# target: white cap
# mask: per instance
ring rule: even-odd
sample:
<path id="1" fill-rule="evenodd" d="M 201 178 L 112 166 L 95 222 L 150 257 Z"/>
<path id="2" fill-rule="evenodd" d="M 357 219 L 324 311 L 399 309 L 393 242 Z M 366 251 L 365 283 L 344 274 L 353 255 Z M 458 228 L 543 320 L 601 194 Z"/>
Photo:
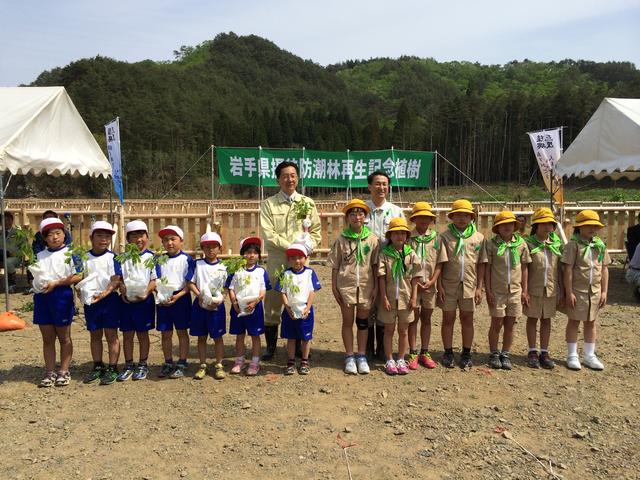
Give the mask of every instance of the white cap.
<path id="1" fill-rule="evenodd" d="M 309 253 L 307 248 L 305 245 L 298 243 L 293 243 L 287 248 L 285 253 L 287 257 L 300 255 L 306 257 L 308 257 Z"/>
<path id="2" fill-rule="evenodd" d="M 172 225 L 168 225 L 163 228 L 159 231 L 159 235 L 161 238 L 166 235 L 172 233 L 178 236 L 183 240 L 184 239 L 184 235 L 183 231 L 180 227 Z"/>
<path id="3" fill-rule="evenodd" d="M 112 225 L 108 222 L 104 221 L 95 221 L 91 226 L 90 232 L 90 236 L 92 236 L 95 231 L 98 230 L 103 230 L 108 231 L 113 235 L 115 232 Z"/>
<path id="4" fill-rule="evenodd" d="M 56 218 L 47 218 L 42 220 L 39 226 L 39 230 L 42 235 L 48 230 L 56 228 L 64 229 L 64 223 L 60 219 Z"/>
<path id="5" fill-rule="evenodd" d="M 125 235 L 131 232 L 138 231 L 144 231 L 148 233 L 148 228 L 145 222 L 140 220 L 136 220 L 129 222 L 126 224 L 125 231 Z"/>
<path id="6" fill-rule="evenodd" d="M 222 246 L 222 242 L 221 238 L 219 234 L 215 232 L 208 232 L 201 236 L 200 243 L 200 245 L 208 244 L 212 243 L 217 242 L 219 246 Z"/>

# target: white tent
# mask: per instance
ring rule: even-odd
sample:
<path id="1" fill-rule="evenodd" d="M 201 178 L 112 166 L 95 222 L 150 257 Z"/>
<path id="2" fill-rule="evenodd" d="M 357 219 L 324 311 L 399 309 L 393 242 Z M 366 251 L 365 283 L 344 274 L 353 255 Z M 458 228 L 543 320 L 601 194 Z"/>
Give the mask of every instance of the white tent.
<path id="1" fill-rule="evenodd" d="M 107 177 L 111 175 L 111 166 L 63 87 L 11 87 L 0 89 L 0 171 L 8 171 L 14 174 L 24 174 L 31 173 L 37 175 L 44 173 L 56 176 L 63 174 L 101 176 Z"/>
<path id="2" fill-rule="evenodd" d="M 582 130 L 558 161 L 556 171 L 559 175 L 583 177 L 591 175 L 599 179 L 609 176 L 615 180 L 625 176 L 632 180 L 640 177 L 640 99 L 629 99 L 605 98 Z"/>

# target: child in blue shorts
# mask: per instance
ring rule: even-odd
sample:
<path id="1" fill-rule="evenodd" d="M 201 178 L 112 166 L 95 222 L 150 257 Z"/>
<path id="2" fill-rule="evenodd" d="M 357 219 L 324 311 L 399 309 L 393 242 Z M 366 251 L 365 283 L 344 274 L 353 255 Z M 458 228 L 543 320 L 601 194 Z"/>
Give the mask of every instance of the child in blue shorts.
<path id="1" fill-rule="evenodd" d="M 153 258 L 154 254 L 147 247 L 149 241 L 147 224 L 140 220 L 135 220 L 128 223 L 125 227 L 126 241 L 136 246 L 140 252 L 140 257 L 138 262 L 128 259 L 121 264 L 123 280 L 121 286 L 122 310 L 120 329 L 123 333 L 123 349 L 125 361 L 125 367 L 116 380 L 121 382 L 129 379 L 138 380 L 145 380 L 148 374 L 148 367 L 147 363 L 150 347 L 149 331 L 155 327 L 155 303 L 152 293 L 156 287 L 156 270 L 145 265 L 148 260 Z M 137 336 L 139 345 L 139 361 L 137 365 L 133 362 L 134 342 L 134 336 Z"/>
<path id="2" fill-rule="evenodd" d="M 222 362 L 224 351 L 223 336 L 226 332 L 226 314 L 223 293 L 227 275 L 227 268 L 217 257 L 223 242 L 216 232 L 209 232 L 201 236 L 200 245 L 204 254 L 204 258 L 196 260 L 194 273 L 190 283 L 191 292 L 196 296 L 192 304 L 190 334 L 198 337 L 198 350 L 200 366 L 194 377 L 195 379 L 202 380 L 206 374 L 206 349 L 208 335 L 214 339 L 216 360 L 214 378 L 219 380 L 224 378 L 225 374 Z"/>
<path id="3" fill-rule="evenodd" d="M 306 376 L 309 372 L 309 365 L 310 343 L 313 334 L 314 318 L 313 301 L 316 291 L 321 288 L 318 278 L 314 270 L 305 266 L 308 251 L 305 246 L 300 244 L 293 244 L 285 251 L 289 268 L 285 270 L 276 283 L 275 290 L 280 291 L 282 295 L 283 310 L 281 317 L 281 337 L 287 339 L 287 346 L 288 360 L 284 375 L 292 375 L 295 371 L 295 359 L 296 341 L 302 341 L 302 355 L 299 373 Z"/>
<path id="4" fill-rule="evenodd" d="M 159 235 L 161 237 L 163 246 L 167 253 L 168 259 L 165 263 L 156 265 L 156 290 L 158 294 L 157 305 L 157 330 L 161 332 L 162 338 L 162 348 L 165 360 L 158 377 L 182 378 L 187 370 L 187 357 L 189 349 L 189 339 L 188 330 L 190 322 L 191 302 L 188 282 L 192 279 L 195 265 L 193 258 L 182 251 L 184 234 L 179 227 L 171 225 L 160 230 Z M 172 358 L 174 326 L 177 333 L 179 345 L 179 360 L 175 365 Z M 166 290 L 171 292 L 167 298 L 163 298 L 161 290 Z"/>
<path id="5" fill-rule="evenodd" d="M 120 347 L 117 330 L 119 326 L 121 311 L 121 299 L 116 291 L 119 286 L 122 273 L 119 262 L 115 259 L 115 255 L 109 248 L 114 230 L 111 224 L 105 221 L 96 221 L 91 225 L 90 235 L 92 246 L 83 265 L 85 280 L 94 280 L 82 288 L 90 288 L 90 297 L 85 301 L 84 310 L 87 329 L 90 333 L 90 349 L 94 365 L 92 370 L 87 374 L 83 380 L 85 384 L 99 383 L 105 385 L 114 383 L 118 375 L 117 364 L 120 352 Z M 107 342 L 108 348 L 108 365 L 106 369 L 102 360 L 103 352 L 103 334 Z"/>
<path id="6" fill-rule="evenodd" d="M 260 369 L 259 365 L 261 345 L 260 335 L 264 332 L 264 314 L 263 301 L 267 290 L 272 289 L 266 270 L 259 265 L 261 246 L 261 239 L 257 237 L 249 237 L 242 240 L 240 246 L 240 252 L 246 261 L 245 267 L 240 269 L 227 278 L 226 286 L 232 306 L 229 333 L 236 336 L 236 359 L 230 373 L 239 374 L 245 366 L 245 336 L 247 332 L 251 336 L 252 344 L 252 358 L 246 373 L 249 377 L 257 375 Z"/>
<path id="7" fill-rule="evenodd" d="M 33 323 L 39 326 L 43 342 L 43 353 L 46 372 L 40 383 L 40 387 L 63 386 L 69 385 L 70 380 L 69 369 L 72 357 L 73 347 L 70 333 L 74 312 L 74 301 L 71 286 L 82 278 L 77 274 L 71 262 L 67 263 L 65 254 L 69 249 L 64 243 L 64 223 L 57 218 L 47 218 L 40 223 L 39 230 L 48 248 L 37 254 L 38 269 L 46 275 L 41 278 L 36 277 L 33 281 L 34 299 L 34 310 Z M 56 358 L 56 349 L 55 345 L 56 337 L 60 344 L 60 370 L 55 374 Z"/>

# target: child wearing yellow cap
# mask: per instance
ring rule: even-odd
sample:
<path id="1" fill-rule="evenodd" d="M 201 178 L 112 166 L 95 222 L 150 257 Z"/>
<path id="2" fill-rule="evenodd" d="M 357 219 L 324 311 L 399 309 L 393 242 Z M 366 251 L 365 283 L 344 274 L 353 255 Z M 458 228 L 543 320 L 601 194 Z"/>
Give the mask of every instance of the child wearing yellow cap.
<path id="1" fill-rule="evenodd" d="M 450 221 L 446 231 L 439 237 L 440 249 L 446 250 L 446 260 L 443 264 L 441 274 L 438 279 L 438 305 L 443 309 L 443 321 L 441 329 L 444 350 L 442 365 L 450 369 L 454 367 L 453 340 L 453 332 L 456 316 L 456 310 L 460 309 L 460 318 L 463 350 L 460 359 L 460 368 L 472 367 L 471 350 L 474 334 L 474 313 L 476 306 L 481 303 L 485 268 L 487 262 L 483 247 L 484 237 L 476 228 L 474 211 L 471 202 L 463 198 L 453 202 L 451 211 L 447 214 Z"/>
<path id="2" fill-rule="evenodd" d="M 510 351 L 513 340 L 513 331 L 516 320 L 522 313 L 522 304 L 528 304 L 528 265 L 531 261 L 527 244 L 515 231 L 519 226 L 519 222 L 513 212 L 507 211 L 501 211 L 495 215 L 492 232 L 496 234 L 492 239 L 485 242 L 485 253 L 488 263 L 485 273 L 485 282 L 487 301 L 490 309 L 491 321 L 488 337 L 490 350 L 489 365 L 495 369 L 512 370 L 510 355 Z M 504 329 L 502 351 L 498 350 L 500 329 Z"/>
<path id="3" fill-rule="evenodd" d="M 582 363 L 593 370 L 603 370 L 604 366 L 595 353 L 597 331 L 596 324 L 599 310 L 606 305 L 608 286 L 608 266 L 611 262 L 606 246 L 596 234 L 604 225 L 600 221 L 598 213 L 592 210 L 583 210 L 577 215 L 574 226 L 574 233 L 564 249 L 561 261 L 563 265 L 563 283 L 565 291 L 564 312 L 569 317 L 566 328 L 567 354 L 567 368 L 580 371 L 581 367 L 577 352 L 577 340 L 581 321 L 584 329 L 584 349 Z"/>
<path id="4" fill-rule="evenodd" d="M 379 299 L 378 310 L 378 317 L 384 325 L 384 348 L 386 360 L 385 370 L 388 375 L 405 374 L 409 373 L 409 369 L 405 359 L 408 347 L 408 331 L 409 325 L 413 320 L 413 314 L 416 307 L 417 286 L 421 276 L 421 264 L 416 254 L 408 244 L 410 231 L 404 218 L 393 218 L 390 222 L 385 235 L 388 241 L 387 245 L 381 250 L 378 269 Z M 398 325 L 398 353 L 397 362 L 393 358 L 392 347 L 396 321 Z"/>
<path id="5" fill-rule="evenodd" d="M 415 370 L 420 363 L 427 368 L 434 369 L 436 365 L 429 353 L 429 347 L 431 332 L 431 318 L 436 302 L 436 283 L 442 267 L 442 262 L 446 260 L 446 251 L 438 248 L 437 232 L 430 228 L 436 217 L 429 202 L 417 202 L 414 206 L 410 215 L 410 221 L 415 225 L 410 235 L 409 244 L 416 253 L 421 264 L 420 277 L 417 284 L 417 291 L 415 319 L 409 326 L 409 344 L 408 367 Z M 418 323 L 420 323 L 420 331 L 421 349 L 418 355 L 417 340 Z"/>
<path id="6" fill-rule="evenodd" d="M 557 222 L 551 209 L 544 207 L 535 210 L 532 219 L 531 235 L 526 238 L 532 262 L 528 266 L 528 281 L 529 303 L 524 305 L 524 313 L 527 317 L 526 329 L 529 349 L 528 356 L 528 367 L 535 368 L 553 369 L 556 365 L 551 359 L 548 351 L 551 331 L 551 319 L 555 317 L 556 309 L 561 286 L 559 280 L 559 268 L 563 245 L 561 239 L 555 232 Z M 537 321 L 540 320 L 540 354 L 536 347 Z"/>

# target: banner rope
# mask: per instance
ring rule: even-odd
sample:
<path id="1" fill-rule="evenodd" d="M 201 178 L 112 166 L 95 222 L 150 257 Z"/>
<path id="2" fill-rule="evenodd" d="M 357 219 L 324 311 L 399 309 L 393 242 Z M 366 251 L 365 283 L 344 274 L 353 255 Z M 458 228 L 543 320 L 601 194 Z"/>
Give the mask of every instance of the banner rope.
<path id="1" fill-rule="evenodd" d="M 211 149 L 211 145 L 189 168 L 178 181 L 176 181 L 164 195 L 161 199 L 165 199 L 170 192 L 183 180 L 186 176 L 200 161 Z"/>

